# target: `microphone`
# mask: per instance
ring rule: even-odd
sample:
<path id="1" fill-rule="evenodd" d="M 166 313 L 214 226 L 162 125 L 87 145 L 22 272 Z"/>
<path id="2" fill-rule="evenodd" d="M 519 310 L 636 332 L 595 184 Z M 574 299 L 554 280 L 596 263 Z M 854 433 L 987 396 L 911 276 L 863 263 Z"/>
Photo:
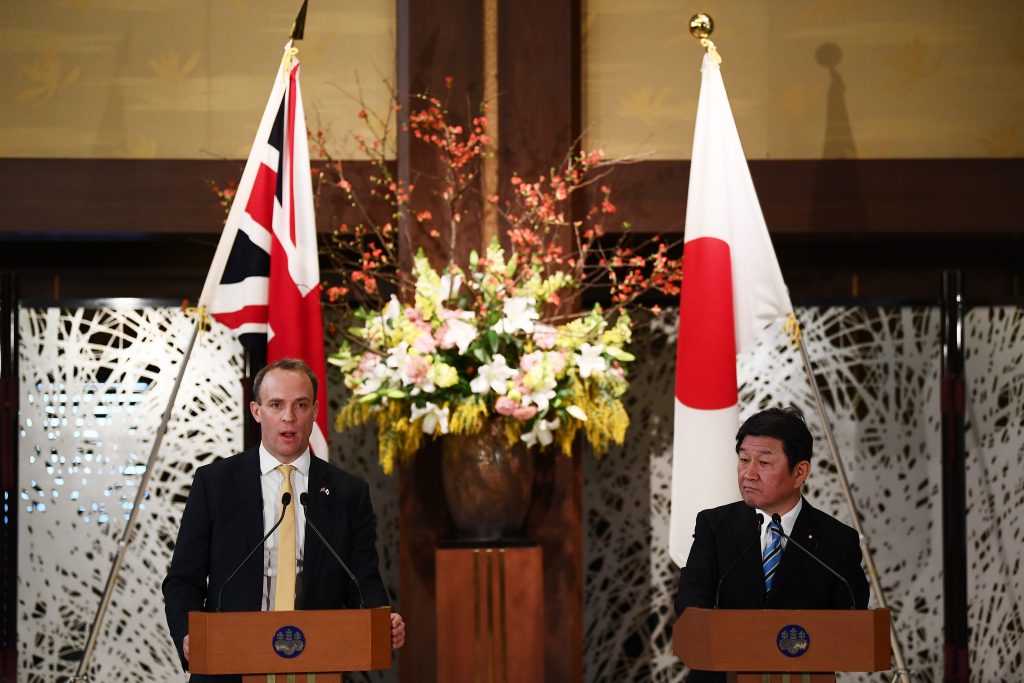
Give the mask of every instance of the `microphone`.
<path id="1" fill-rule="evenodd" d="M 284 492 L 281 499 L 282 509 L 281 514 L 276 522 L 270 530 L 262 539 L 246 556 L 238 566 L 231 574 L 221 587 L 218 596 L 216 612 L 220 612 L 224 590 L 228 584 L 238 573 L 245 564 L 255 553 L 259 549 L 263 547 L 266 542 L 282 522 L 292 497 L 289 492 Z"/>
<path id="2" fill-rule="evenodd" d="M 358 581 L 347 565 L 340 557 L 318 529 L 312 520 L 308 512 L 308 497 L 306 492 L 302 492 L 299 497 L 299 502 L 304 507 L 306 524 L 310 527 L 349 577 L 355 586 L 359 597 L 359 609 L 365 609 L 363 598 L 360 585 Z"/>
<path id="3" fill-rule="evenodd" d="M 772 514 L 772 523 L 776 525 L 775 530 L 785 539 L 791 542 L 804 553 L 835 577 L 839 579 L 846 587 L 851 600 L 850 609 L 853 610 L 857 609 L 854 594 L 851 586 L 846 579 L 790 536 L 789 536 L 782 530 L 781 517 L 778 513 Z"/>
<path id="4" fill-rule="evenodd" d="M 756 513 L 757 534 L 754 539 L 743 551 L 721 576 L 717 585 L 715 595 L 714 608 L 717 609 L 719 605 L 720 590 L 725 579 L 735 568 L 744 556 L 749 552 L 752 547 L 760 541 L 761 529 L 764 519 L 763 514 Z"/>

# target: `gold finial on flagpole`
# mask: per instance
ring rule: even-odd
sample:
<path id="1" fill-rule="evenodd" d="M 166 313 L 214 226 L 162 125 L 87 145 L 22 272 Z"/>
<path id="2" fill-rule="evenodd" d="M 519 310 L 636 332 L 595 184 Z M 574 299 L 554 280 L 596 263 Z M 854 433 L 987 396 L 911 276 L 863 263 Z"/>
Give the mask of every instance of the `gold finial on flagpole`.
<path id="1" fill-rule="evenodd" d="M 692 36 L 699 39 L 701 46 L 705 48 L 710 58 L 717 64 L 721 64 L 722 59 L 714 43 L 709 38 L 714 29 L 714 24 L 713 19 L 708 15 L 703 13 L 699 13 L 692 16 L 689 22 L 689 30 Z"/>

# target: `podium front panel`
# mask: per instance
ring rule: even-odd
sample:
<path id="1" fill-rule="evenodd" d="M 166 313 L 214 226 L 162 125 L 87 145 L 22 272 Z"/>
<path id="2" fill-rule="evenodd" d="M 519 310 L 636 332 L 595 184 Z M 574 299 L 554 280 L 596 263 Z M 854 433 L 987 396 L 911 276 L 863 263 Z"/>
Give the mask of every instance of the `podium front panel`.
<path id="1" fill-rule="evenodd" d="M 316 610 L 212 613 L 192 612 L 189 616 L 190 648 L 190 669 L 192 673 L 215 674 L 317 673 L 326 672 L 359 671 L 391 668 L 390 607 L 362 610 Z"/>
<path id="2" fill-rule="evenodd" d="M 878 671 L 890 668 L 890 610 L 741 610 L 688 608 L 676 623 L 673 635 L 674 652 L 692 669 L 733 672 L 803 672 Z"/>

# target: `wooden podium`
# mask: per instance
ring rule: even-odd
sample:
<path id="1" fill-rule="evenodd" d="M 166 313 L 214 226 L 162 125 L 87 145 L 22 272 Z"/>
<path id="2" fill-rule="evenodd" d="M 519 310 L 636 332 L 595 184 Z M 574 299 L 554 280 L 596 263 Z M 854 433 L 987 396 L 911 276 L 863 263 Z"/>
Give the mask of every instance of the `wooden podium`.
<path id="1" fill-rule="evenodd" d="M 269 674 L 309 674 L 301 679 L 303 683 L 342 683 L 342 671 L 359 671 L 391 668 L 391 636 L 390 607 L 356 610 L 319 610 L 248 612 L 189 612 L 190 653 L 189 668 L 191 673 L 214 674 L 242 674 L 244 683 L 267 683 Z"/>
<path id="2" fill-rule="evenodd" d="M 773 683 L 785 680 L 794 683 L 834 683 L 836 671 L 879 671 L 890 669 L 890 611 L 886 609 L 864 610 L 747 610 L 687 608 L 674 626 L 673 651 L 691 669 L 728 672 L 730 681 L 741 683 Z"/>

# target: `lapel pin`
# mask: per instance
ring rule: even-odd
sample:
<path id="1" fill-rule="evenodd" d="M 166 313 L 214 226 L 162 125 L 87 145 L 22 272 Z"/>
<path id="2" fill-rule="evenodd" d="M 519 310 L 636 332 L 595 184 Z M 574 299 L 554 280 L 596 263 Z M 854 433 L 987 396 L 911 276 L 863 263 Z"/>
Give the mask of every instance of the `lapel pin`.
<path id="1" fill-rule="evenodd" d="M 325 487 L 321 487 L 320 492 L 321 493 L 329 497 L 330 493 L 330 492 L 329 488 Z"/>

